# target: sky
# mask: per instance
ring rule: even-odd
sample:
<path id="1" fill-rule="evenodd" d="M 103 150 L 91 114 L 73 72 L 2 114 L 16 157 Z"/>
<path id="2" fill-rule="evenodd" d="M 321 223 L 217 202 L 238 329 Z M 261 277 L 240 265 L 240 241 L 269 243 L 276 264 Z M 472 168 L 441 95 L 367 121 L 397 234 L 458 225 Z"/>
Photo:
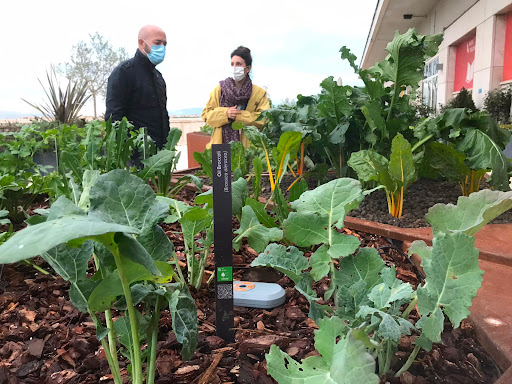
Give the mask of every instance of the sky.
<path id="1" fill-rule="evenodd" d="M 20 98 L 37 104 L 44 100 L 44 92 L 37 79 L 45 81 L 46 71 L 51 65 L 69 61 L 72 47 L 81 40 L 88 41 L 89 35 L 97 32 L 108 40 L 115 48 L 124 47 L 131 56 L 136 52 L 138 30 L 145 24 L 159 25 L 166 32 L 168 43 L 165 61 L 157 66 L 167 83 L 168 111 L 204 107 L 211 91 L 220 81 L 230 75 L 230 53 L 239 45 L 250 47 L 253 58 L 252 75 L 253 83 L 265 88 L 274 105 L 286 99 L 295 99 L 298 94 L 309 95 L 319 93 L 321 80 L 328 76 L 341 77 L 344 84 L 356 85 L 359 81 L 348 64 L 340 59 L 339 49 L 346 44 L 360 59 L 364 48 L 377 0 L 277 0 L 243 1 L 207 0 L 172 1 L 90 0 L 83 2 L 52 0 L 27 0 L 23 1 L 2 1 L 0 31 L 5 43 L 0 55 L 0 111 L 11 111 L 26 115 L 36 111 Z M 82 113 L 92 115 L 92 103 L 88 102 Z M 98 100 L 98 112 L 103 113 L 105 109 L 104 100 Z"/>

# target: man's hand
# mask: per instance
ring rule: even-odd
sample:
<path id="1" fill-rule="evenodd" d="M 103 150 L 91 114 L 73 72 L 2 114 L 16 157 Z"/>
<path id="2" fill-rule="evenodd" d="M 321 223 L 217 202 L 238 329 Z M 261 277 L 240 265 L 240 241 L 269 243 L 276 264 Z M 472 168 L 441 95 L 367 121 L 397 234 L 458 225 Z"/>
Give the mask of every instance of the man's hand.
<path id="1" fill-rule="evenodd" d="M 241 113 L 241 110 L 239 110 L 238 111 L 237 106 L 232 106 L 234 107 L 229 107 L 227 111 L 227 115 L 228 119 L 235 120 L 237 115 Z"/>

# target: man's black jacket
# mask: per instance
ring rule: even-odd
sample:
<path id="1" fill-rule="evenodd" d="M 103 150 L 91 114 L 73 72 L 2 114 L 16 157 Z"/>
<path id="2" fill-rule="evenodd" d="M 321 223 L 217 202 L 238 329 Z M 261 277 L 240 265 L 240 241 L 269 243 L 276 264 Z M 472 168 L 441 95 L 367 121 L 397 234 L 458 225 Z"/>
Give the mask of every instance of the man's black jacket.
<path id="1" fill-rule="evenodd" d="M 107 87 L 105 120 L 112 117 L 112 121 L 117 121 L 125 117 L 133 124 L 135 128 L 147 127 L 149 135 L 160 149 L 165 144 L 169 129 L 169 119 L 166 107 L 167 102 L 165 82 L 161 74 L 141 51 L 138 49 L 134 57 L 120 64 L 114 69 L 109 78 Z"/>

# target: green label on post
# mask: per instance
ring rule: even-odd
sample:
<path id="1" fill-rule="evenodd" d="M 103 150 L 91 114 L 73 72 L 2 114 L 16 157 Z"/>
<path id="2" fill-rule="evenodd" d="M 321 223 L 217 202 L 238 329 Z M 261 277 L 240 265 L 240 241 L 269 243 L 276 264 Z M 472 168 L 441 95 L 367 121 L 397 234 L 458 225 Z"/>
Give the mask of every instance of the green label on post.
<path id="1" fill-rule="evenodd" d="M 218 267 L 217 270 L 217 281 L 220 282 L 230 282 L 233 280 L 232 267 L 228 266 L 230 267 Z"/>

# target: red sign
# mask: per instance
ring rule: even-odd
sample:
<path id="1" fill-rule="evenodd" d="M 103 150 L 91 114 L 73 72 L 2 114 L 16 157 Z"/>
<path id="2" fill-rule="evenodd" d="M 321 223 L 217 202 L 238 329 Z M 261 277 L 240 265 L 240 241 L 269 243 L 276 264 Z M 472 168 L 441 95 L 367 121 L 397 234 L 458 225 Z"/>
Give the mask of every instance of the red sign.
<path id="1" fill-rule="evenodd" d="M 463 87 L 467 89 L 472 89 L 473 85 L 474 63 L 475 56 L 476 34 L 468 39 L 460 43 L 457 47 L 456 53 L 454 87 L 454 92 L 460 91 Z"/>
<path id="2" fill-rule="evenodd" d="M 507 17 L 506 24 L 505 47 L 504 52 L 503 75 L 503 81 L 512 80 L 512 13 L 509 13 Z"/>

